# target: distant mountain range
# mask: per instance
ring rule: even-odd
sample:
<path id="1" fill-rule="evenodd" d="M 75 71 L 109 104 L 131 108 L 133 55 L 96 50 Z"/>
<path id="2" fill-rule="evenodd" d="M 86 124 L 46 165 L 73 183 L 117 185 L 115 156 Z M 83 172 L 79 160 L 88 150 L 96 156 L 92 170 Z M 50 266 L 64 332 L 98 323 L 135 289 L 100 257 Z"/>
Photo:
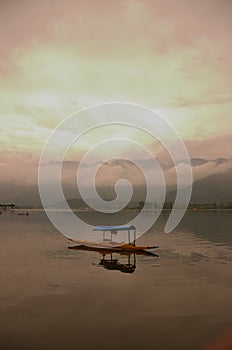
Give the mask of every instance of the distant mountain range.
<path id="1" fill-rule="evenodd" d="M 228 202 L 232 201 L 232 171 L 227 171 L 229 172 L 218 174 L 214 174 L 193 183 L 191 201 L 191 203 L 204 203 L 209 202 L 207 203 L 220 202 Z M 171 201 L 175 201 L 176 191 L 171 191 L 166 195 L 166 200 Z"/>
<path id="2" fill-rule="evenodd" d="M 225 173 L 215 174 L 211 175 L 201 180 L 197 181 L 193 184 L 193 188 L 192 193 L 191 202 L 225 202 L 232 201 L 232 171 L 229 171 Z"/>
<path id="3" fill-rule="evenodd" d="M 192 158 L 191 163 L 193 168 L 197 167 L 202 168 L 208 163 L 215 163 L 215 167 L 219 167 L 226 163 L 231 163 L 228 168 L 229 170 L 212 174 L 194 182 L 191 200 L 192 203 L 197 202 L 197 203 L 212 202 L 225 202 L 232 201 L 232 159 L 218 158 L 214 160 L 209 160 L 201 158 Z M 0 202 L 16 203 L 18 205 L 28 205 L 41 206 L 38 188 L 36 186 L 20 184 L 21 185 L 6 183 L 0 183 L 0 193 L 12 194 L 6 199 L 0 198 Z M 135 196 L 133 196 L 132 201 L 144 200 L 145 186 L 135 186 Z M 102 197 L 108 200 L 112 199 L 113 193 L 113 189 L 108 187 L 102 187 L 98 189 Z M 84 207 L 86 206 L 82 199 L 80 199 L 78 193 L 75 195 L 75 199 L 71 199 L 70 204 L 72 208 Z M 106 165 L 112 166 L 119 166 L 129 168 L 132 162 L 116 160 L 116 164 L 114 160 L 106 163 Z M 174 201 L 176 192 L 167 188 L 168 192 L 166 198 L 169 201 Z M 79 164 L 75 162 L 69 162 L 64 166 L 75 167 Z M 144 160 L 148 168 L 149 166 L 149 160 Z M 163 168 L 170 169 L 166 164 Z M 68 194 L 65 198 L 69 198 Z"/>
<path id="4" fill-rule="evenodd" d="M 196 203 L 231 202 L 232 200 L 232 171 L 227 173 L 217 174 L 211 175 L 201 180 L 194 182 L 192 190 L 191 203 Z M 81 199 L 69 199 L 68 201 L 70 208 L 86 207 L 85 202 Z M 175 201 L 176 191 L 169 191 L 166 196 L 166 201 Z M 140 194 L 145 190 L 140 187 Z M 137 197 L 137 201 L 139 200 Z"/>
<path id="5" fill-rule="evenodd" d="M 207 177 L 201 180 L 194 182 L 192 190 L 191 203 L 199 203 L 228 202 L 232 201 L 232 171 L 227 171 L 229 172 L 218 174 L 214 174 Z M 80 198 L 68 199 L 69 206 L 72 208 L 84 208 L 88 205 Z M 144 200 L 144 194 L 145 188 L 141 186 L 140 188 L 137 188 L 137 197 L 133 198 L 132 202 Z M 166 201 L 175 201 L 176 191 L 169 191 L 166 196 Z M 34 200 L 35 205 L 41 205 L 39 197 L 37 195 L 37 201 Z M 102 196 L 105 197 L 103 193 L 109 193 L 109 189 L 105 188 L 102 192 Z M 55 207 L 62 208 L 62 203 L 56 203 Z M 30 204 L 30 196 L 24 204 Z M 16 203 L 20 203 L 20 199 L 23 197 L 19 197 Z M 107 196 L 107 200 L 112 199 L 111 196 Z"/>

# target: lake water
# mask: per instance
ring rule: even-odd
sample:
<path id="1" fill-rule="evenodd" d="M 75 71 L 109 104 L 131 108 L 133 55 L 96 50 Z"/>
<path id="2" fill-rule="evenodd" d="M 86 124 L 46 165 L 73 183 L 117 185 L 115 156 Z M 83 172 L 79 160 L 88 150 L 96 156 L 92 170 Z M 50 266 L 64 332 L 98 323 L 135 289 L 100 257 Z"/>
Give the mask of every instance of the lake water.
<path id="1" fill-rule="evenodd" d="M 130 256 L 131 273 L 124 273 L 122 267 L 128 263 L 128 257 L 114 254 L 112 263 L 110 255 L 103 257 L 100 253 L 68 249 L 69 243 L 50 223 L 44 212 L 32 211 L 28 217 L 18 216 L 16 212 L 0 215 L 0 348 L 4 350 L 12 349 L 34 350 L 41 349 L 128 349 L 193 350 L 201 349 L 202 345 L 228 328 L 232 326 L 232 212 L 188 212 L 176 230 L 170 234 L 164 234 L 162 230 L 169 214 L 163 213 L 156 225 L 140 239 L 141 243 L 156 244 L 160 247 L 154 252 L 159 256 Z M 82 218 L 100 224 L 95 213 L 81 213 Z M 125 220 L 132 213 L 124 212 Z"/>

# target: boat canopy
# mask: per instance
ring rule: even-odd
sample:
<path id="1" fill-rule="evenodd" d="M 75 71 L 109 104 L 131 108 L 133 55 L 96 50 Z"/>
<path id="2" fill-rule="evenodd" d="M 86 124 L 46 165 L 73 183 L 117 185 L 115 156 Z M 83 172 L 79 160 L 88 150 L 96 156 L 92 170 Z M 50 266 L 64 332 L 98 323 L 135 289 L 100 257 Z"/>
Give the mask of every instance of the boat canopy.
<path id="1" fill-rule="evenodd" d="M 124 225 L 120 226 L 95 226 L 93 229 L 93 231 L 111 231 L 113 232 L 118 231 L 122 231 L 135 230 L 136 229 L 135 226 L 131 225 Z"/>

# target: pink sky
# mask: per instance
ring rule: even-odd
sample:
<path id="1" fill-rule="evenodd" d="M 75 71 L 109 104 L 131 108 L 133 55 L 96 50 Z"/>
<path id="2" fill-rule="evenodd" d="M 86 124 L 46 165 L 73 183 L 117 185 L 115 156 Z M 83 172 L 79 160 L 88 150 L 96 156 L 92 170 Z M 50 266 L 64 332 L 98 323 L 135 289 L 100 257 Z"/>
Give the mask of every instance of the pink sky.
<path id="1" fill-rule="evenodd" d="M 29 184 L 37 182 L 37 166 L 42 148 L 48 136 L 60 121 L 78 109 L 102 102 L 119 101 L 138 103 L 160 112 L 170 121 L 185 142 L 191 156 L 212 159 L 219 157 L 231 158 L 232 134 L 231 124 L 232 104 L 232 59 L 231 22 L 232 3 L 226 0 L 180 1 L 149 0 L 103 1 L 73 1 L 10 1 L 0 1 L 0 118 L 1 124 L 0 183 L 25 181 Z M 73 159 L 79 160 L 85 149 L 83 143 Z M 207 174 L 216 170 L 207 168 Z M 145 144 L 150 144 L 149 140 L 144 137 Z"/>

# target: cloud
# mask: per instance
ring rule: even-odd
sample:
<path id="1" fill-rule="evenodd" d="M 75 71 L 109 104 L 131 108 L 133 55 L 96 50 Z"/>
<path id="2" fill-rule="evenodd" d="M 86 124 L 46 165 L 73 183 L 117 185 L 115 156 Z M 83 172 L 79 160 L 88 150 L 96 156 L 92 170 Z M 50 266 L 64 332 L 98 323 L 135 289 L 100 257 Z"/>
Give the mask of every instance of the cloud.
<path id="1" fill-rule="evenodd" d="M 208 98 L 200 99 L 201 98 L 196 99 L 196 100 L 185 97 L 181 97 L 178 99 L 177 100 L 177 105 L 180 107 L 189 107 L 202 105 L 219 104 L 224 105 L 222 104 L 231 103 L 232 101 L 232 96 L 229 92 L 228 94 L 222 94 L 214 95 L 207 99 Z"/>
<path id="2" fill-rule="evenodd" d="M 191 140 L 185 140 L 184 143 L 191 158 L 201 158 L 205 159 L 209 161 L 215 160 L 219 158 L 224 158 L 231 159 L 232 157 L 231 144 L 232 146 L 232 134 L 226 134 L 222 135 L 218 135 L 211 137 L 206 138 L 202 138 L 195 140 L 189 139 Z M 171 161 L 170 157 L 166 150 L 162 149 L 161 151 L 157 153 L 157 158 L 163 163 L 170 167 Z M 175 155 L 175 145 L 172 145 L 172 151 Z"/>
<path id="3" fill-rule="evenodd" d="M 197 140 L 189 140 L 185 142 L 188 150 L 192 158 L 200 157 L 201 158 L 205 158 L 209 160 L 211 160 L 219 158 L 226 158 L 231 159 L 232 157 L 231 147 L 232 145 L 232 134 L 227 134 L 223 135 L 217 135 L 213 137 Z"/>
<path id="4" fill-rule="evenodd" d="M 229 134 L 231 127 L 232 96 L 231 92 L 232 76 L 231 11 L 232 5 L 231 1 L 221 0 L 186 1 L 176 0 L 139 1 L 135 0 L 118 1 L 108 0 L 92 1 L 88 0 L 46 1 L 33 2 L 25 0 L 19 2 L 2 0 L 0 6 L 0 34 L 1 48 L 0 71 L 0 115 L 1 129 L 0 182 L 21 183 L 36 185 L 37 177 L 37 166 L 44 143 L 57 124 L 70 114 L 91 104 L 113 101 L 132 102 L 145 105 L 164 114 L 184 140 L 191 157 L 213 160 L 220 157 L 231 158 L 232 138 Z M 228 163 L 216 167 L 215 162 L 210 162 L 193 170 L 195 178 L 201 178 L 215 172 L 227 171 Z M 98 179 L 101 185 L 124 175 L 122 166 L 105 167 Z M 168 156 L 161 152 L 154 152 L 162 163 L 168 182 L 173 184 L 175 178 Z M 102 136 L 103 131 L 83 140 L 78 150 L 78 158 L 89 147 Z M 144 180 L 134 169 L 130 177 L 137 185 Z M 148 137 L 137 134 L 137 140 L 143 140 L 147 147 L 154 146 Z M 70 154 L 70 160 L 77 161 L 75 157 L 74 152 Z M 73 167 L 66 168 L 69 177 Z M 132 153 L 129 148 L 125 153 Z M 121 130 L 123 135 L 128 133 Z M 65 138 L 63 133 L 60 139 Z"/>
<path id="5" fill-rule="evenodd" d="M 31 132 L 26 130 L 26 123 L 35 128 L 52 129 L 70 113 L 90 104 L 115 100 L 127 101 L 144 104 L 155 109 L 160 108 L 172 114 L 168 118 L 178 130 L 184 138 L 207 136 L 216 132 L 224 133 L 230 124 L 231 100 L 231 64 L 232 60 L 230 39 L 231 25 L 230 15 L 231 3 L 226 1 L 205 0 L 200 3 L 192 0 L 186 1 L 105 1 L 43 1 L 33 4 L 29 1 L 24 0 L 19 3 L 1 1 L 0 19 L 2 42 L 1 50 L 3 53 L 1 61 L 0 117 L 2 126 L 6 128 L 16 127 L 21 124 L 25 126 L 25 139 L 30 138 Z M 11 146 L 18 142 L 15 134 L 6 143 Z"/>
<path id="6" fill-rule="evenodd" d="M 120 45 L 125 48 L 129 39 L 131 46 L 127 50 L 133 50 L 136 43 L 143 49 L 154 43 L 152 47 L 164 51 L 171 51 L 174 46 L 193 46 L 199 38 L 207 38 L 211 40 L 220 41 L 230 36 L 231 20 L 231 3 L 226 0 L 205 0 L 200 3 L 193 0 L 189 0 L 185 2 L 178 0 L 155 1 L 146 0 L 142 1 L 132 0 L 125 1 L 101 0 L 94 2 L 89 0 L 47 1 L 43 0 L 34 4 L 27 0 L 22 0 L 20 4 L 10 1 L 1 1 L 1 23 L 9 40 L 5 40 L 5 48 L 36 44 L 42 41 L 55 41 L 59 43 L 63 43 L 76 41 L 81 50 L 91 50 L 100 52 L 118 50 Z"/>

